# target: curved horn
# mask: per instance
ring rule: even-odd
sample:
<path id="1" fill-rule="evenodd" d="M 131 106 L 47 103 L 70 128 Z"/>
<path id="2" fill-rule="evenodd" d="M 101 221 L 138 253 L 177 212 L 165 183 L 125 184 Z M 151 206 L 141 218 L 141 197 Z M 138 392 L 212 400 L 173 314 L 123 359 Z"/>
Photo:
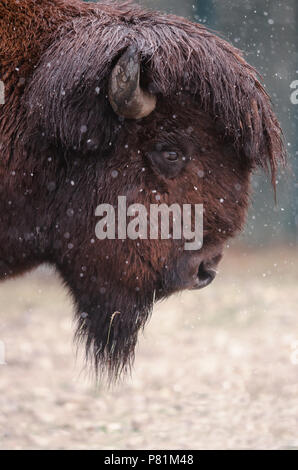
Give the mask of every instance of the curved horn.
<path id="1" fill-rule="evenodd" d="M 110 103 L 113 109 L 118 116 L 129 119 L 140 119 L 145 117 L 152 113 L 156 107 L 156 96 L 142 90 L 140 86 L 140 55 L 137 50 L 136 46 L 130 46 L 118 61 L 112 72 L 109 85 L 109 97 Z"/>

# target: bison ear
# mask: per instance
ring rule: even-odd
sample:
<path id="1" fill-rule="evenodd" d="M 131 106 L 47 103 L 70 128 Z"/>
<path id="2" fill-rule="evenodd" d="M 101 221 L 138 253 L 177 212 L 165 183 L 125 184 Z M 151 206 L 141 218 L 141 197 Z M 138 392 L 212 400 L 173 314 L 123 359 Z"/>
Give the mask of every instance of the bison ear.
<path id="1" fill-rule="evenodd" d="M 132 45 L 126 51 L 120 58 L 111 73 L 109 84 L 109 97 L 110 103 L 115 113 L 122 118 L 133 119 L 140 119 L 146 117 L 152 113 L 156 107 L 156 96 L 153 95 L 143 90 L 140 85 L 140 75 L 141 71 L 140 60 L 140 54 L 137 50 L 136 46 Z"/>
<path id="2" fill-rule="evenodd" d="M 26 107 L 27 119 L 27 129 L 28 141 L 32 141 L 34 135 L 40 140 L 41 134 L 44 141 L 64 150 L 77 151 L 84 155 L 91 152 L 102 154 L 110 150 L 110 143 L 114 139 L 119 127 L 119 121 L 111 109 L 104 86 L 99 87 L 99 81 L 97 76 L 92 76 L 88 82 L 83 78 L 76 79 L 78 73 L 73 57 L 65 57 L 64 62 L 59 61 L 59 66 L 50 68 L 47 64 L 55 64 L 52 54 L 48 52 L 44 59 L 35 72 L 24 96 L 24 103 Z"/>
<path id="3" fill-rule="evenodd" d="M 121 126 L 117 115 L 129 119 L 139 119 L 149 115 L 156 107 L 156 97 L 148 92 L 143 91 L 140 85 L 141 65 L 140 54 L 135 47 L 131 46 L 122 55 L 112 70 L 109 62 L 103 60 L 99 49 L 85 46 L 80 49 L 80 55 L 74 45 L 78 44 L 77 35 L 68 35 L 55 42 L 45 51 L 24 95 L 28 125 L 27 133 L 30 141 L 32 135 L 43 135 L 46 140 L 63 149 L 78 150 L 82 155 L 91 152 L 108 153 L 111 149 L 110 145 Z"/>

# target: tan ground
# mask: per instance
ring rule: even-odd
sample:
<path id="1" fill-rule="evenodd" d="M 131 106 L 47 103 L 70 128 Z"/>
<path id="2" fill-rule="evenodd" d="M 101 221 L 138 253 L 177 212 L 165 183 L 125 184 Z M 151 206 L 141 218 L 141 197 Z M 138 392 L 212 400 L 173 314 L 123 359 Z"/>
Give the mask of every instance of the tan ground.
<path id="1" fill-rule="evenodd" d="M 103 387 L 95 388 L 94 384 L 82 369 L 82 360 L 75 362 L 72 341 L 72 311 L 71 304 L 58 278 L 42 269 L 26 277 L 0 285 L 0 340 L 5 344 L 7 365 L 0 367 L 0 449 L 157 449 L 298 448 L 298 251 L 271 249 L 264 253 L 227 253 L 219 277 L 212 286 L 201 292 L 182 294 L 156 307 L 153 317 L 139 345 L 133 376 L 112 390 Z"/>

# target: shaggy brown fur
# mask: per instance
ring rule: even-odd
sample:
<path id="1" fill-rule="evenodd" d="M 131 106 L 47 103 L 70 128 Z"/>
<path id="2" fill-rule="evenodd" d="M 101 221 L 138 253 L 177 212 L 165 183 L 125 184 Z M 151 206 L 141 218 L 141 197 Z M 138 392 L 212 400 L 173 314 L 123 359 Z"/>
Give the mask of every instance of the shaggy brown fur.
<path id="1" fill-rule="evenodd" d="M 131 4 L 117 5 L 86 4 L 75 0 L 0 0 L 0 78 L 5 84 L 6 104 L 0 107 L 1 196 L 0 275 L 4 278 L 21 273 L 43 262 L 55 264 L 73 294 L 78 314 L 78 336 L 86 341 L 88 354 L 93 358 L 97 369 L 105 368 L 115 377 L 131 363 L 139 329 L 143 327 L 152 309 L 153 299 L 159 300 L 178 290 L 190 287 L 189 280 L 202 261 L 209 263 L 218 258 L 224 242 L 242 228 L 248 203 L 250 174 L 255 167 L 271 168 L 273 182 L 278 161 L 285 159 L 281 131 L 268 98 L 253 69 L 244 60 L 238 50 L 200 25 L 177 17 L 146 11 Z M 116 204 L 118 195 L 126 195 L 129 203 L 156 204 L 155 190 L 160 196 L 160 203 L 204 203 L 204 248 L 198 253 L 183 253 L 183 240 L 95 241 L 95 208 L 102 202 Z M 150 116 L 140 121 L 118 119 L 108 100 L 108 82 L 113 67 L 122 53 L 133 43 L 142 56 L 142 87 L 157 95 L 157 108 Z M 176 178 L 167 178 L 155 171 L 146 155 L 161 143 L 188 156 L 188 164 Z M 118 178 L 111 177 L 113 170 L 117 170 Z"/>

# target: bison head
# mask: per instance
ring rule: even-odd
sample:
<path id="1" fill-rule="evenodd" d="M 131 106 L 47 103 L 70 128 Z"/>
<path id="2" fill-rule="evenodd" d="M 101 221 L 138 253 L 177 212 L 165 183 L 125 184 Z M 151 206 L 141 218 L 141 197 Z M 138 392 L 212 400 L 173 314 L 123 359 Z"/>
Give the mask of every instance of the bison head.
<path id="1" fill-rule="evenodd" d="M 93 358 L 97 371 L 106 368 L 114 377 L 131 365 L 139 329 L 143 327 L 151 312 L 154 302 L 180 290 L 205 287 L 213 280 L 225 241 L 242 229 L 249 199 L 251 173 L 258 166 L 271 168 L 273 181 L 278 160 L 284 157 L 281 131 L 266 93 L 258 80 L 256 73 L 244 60 L 239 51 L 201 26 L 180 18 L 148 12 L 132 7 L 117 10 L 113 7 L 93 6 L 55 31 L 24 91 L 14 152 L 17 164 L 27 172 L 15 189 L 20 201 L 26 199 L 26 209 L 18 211 L 27 232 L 36 234 L 27 243 L 27 259 L 54 263 L 71 290 L 77 307 L 78 337 L 86 342 L 87 355 Z M 101 203 L 117 207 L 118 196 L 125 196 L 128 204 L 140 204 L 148 209 L 153 204 L 204 204 L 204 241 L 201 250 L 184 251 L 184 239 L 107 239 L 99 241 L 95 235 L 96 209 Z"/>

